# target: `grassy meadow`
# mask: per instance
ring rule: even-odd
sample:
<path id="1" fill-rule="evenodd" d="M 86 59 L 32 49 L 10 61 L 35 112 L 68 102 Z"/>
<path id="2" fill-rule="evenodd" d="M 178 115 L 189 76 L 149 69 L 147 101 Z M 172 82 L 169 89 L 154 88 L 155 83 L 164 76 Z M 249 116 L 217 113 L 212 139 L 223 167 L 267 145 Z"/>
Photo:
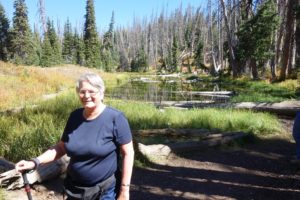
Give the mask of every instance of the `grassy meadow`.
<path id="1" fill-rule="evenodd" d="M 0 155 L 11 161 L 15 162 L 21 159 L 26 159 L 36 156 L 55 143 L 59 140 L 69 114 L 71 111 L 80 106 L 80 104 L 74 88 L 74 84 L 79 75 L 87 71 L 93 71 L 100 74 L 109 88 L 126 81 L 131 74 L 125 73 L 105 73 L 98 70 L 81 67 L 71 66 L 57 67 L 47 68 L 16 66 L 5 63 L 0 63 L 0 80 L 4 94 L 6 95 L 6 100 L 0 99 L 0 107 L 1 111 L 18 106 L 26 106 L 20 113 L 4 112 L 0 115 Z M 258 113 L 250 111 L 227 109 L 218 109 L 214 108 L 200 109 L 179 110 L 171 108 L 160 110 L 151 104 L 133 101 L 124 101 L 109 99 L 105 99 L 105 103 L 123 111 L 127 116 L 132 129 L 178 128 L 205 128 L 211 130 L 217 129 L 221 131 L 242 131 L 259 136 L 263 135 L 278 134 L 284 131 L 276 117 L 267 113 Z M 43 100 L 42 95 L 60 92 L 60 95 L 52 99 Z M 33 104 L 39 105 L 32 109 Z"/>
<path id="2" fill-rule="evenodd" d="M 56 93 L 68 90 L 74 90 L 75 82 L 80 75 L 86 72 L 94 72 L 100 75 L 104 79 L 106 86 L 112 87 L 129 78 L 129 74 L 125 73 L 120 74 L 112 73 L 107 73 L 100 70 L 70 65 L 60 66 L 48 68 L 44 68 L 32 66 L 18 66 L 0 61 L 0 82 L 2 87 L 0 89 L 1 96 L 0 101 L 0 111 L 36 104 L 43 99 L 44 95 Z"/>
<path id="3" fill-rule="evenodd" d="M 250 111 L 245 111 L 221 109 L 195 109 L 178 111 L 177 109 L 167 109 L 163 111 L 156 109 L 153 105 L 143 103 L 105 99 L 107 104 L 123 111 L 127 116 L 132 129 L 145 129 L 166 128 L 170 127 L 175 128 L 198 128 L 217 129 L 221 131 L 235 131 L 239 130 L 258 135 L 262 135 L 278 133 L 283 131 L 277 119 L 273 116 L 269 114 L 258 113 L 254 113 Z M 38 107 L 34 108 L 26 108 L 19 113 L 13 113 L 0 116 L 0 140 L 5 142 L 0 142 L 0 154 L 10 161 L 15 161 L 25 158 L 30 158 L 36 156 L 58 141 L 64 128 L 68 116 L 71 111 L 80 106 L 76 93 L 73 91 L 66 92 L 58 97 L 40 103 Z"/>

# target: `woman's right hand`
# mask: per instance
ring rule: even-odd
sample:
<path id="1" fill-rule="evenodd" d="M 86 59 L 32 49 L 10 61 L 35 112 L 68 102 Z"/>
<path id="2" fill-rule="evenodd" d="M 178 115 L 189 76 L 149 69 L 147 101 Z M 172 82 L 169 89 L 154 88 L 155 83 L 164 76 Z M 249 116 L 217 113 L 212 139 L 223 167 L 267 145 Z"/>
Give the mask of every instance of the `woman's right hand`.
<path id="1" fill-rule="evenodd" d="M 25 171 L 26 170 L 31 170 L 35 168 L 35 163 L 32 161 L 21 160 L 20 162 L 19 160 L 19 162 L 15 164 L 15 167 L 16 171 L 21 172 Z"/>

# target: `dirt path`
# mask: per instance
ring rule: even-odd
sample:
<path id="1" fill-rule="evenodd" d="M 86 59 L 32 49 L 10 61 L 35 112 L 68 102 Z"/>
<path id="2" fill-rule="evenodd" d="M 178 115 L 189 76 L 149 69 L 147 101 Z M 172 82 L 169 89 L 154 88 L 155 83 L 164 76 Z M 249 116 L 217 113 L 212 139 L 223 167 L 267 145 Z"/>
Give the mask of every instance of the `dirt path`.
<path id="1" fill-rule="evenodd" d="M 300 199 L 300 174 L 296 165 L 289 162 L 293 157 L 295 150 L 295 146 L 290 135 L 283 135 L 257 139 L 252 143 L 247 143 L 241 148 L 234 145 L 229 145 L 216 148 L 207 149 L 200 152 L 178 155 L 173 155 L 163 164 L 155 164 L 149 168 L 143 169 L 136 168 L 133 175 L 131 197 L 132 200 L 169 200 L 192 199 L 251 199 L 290 199 Z M 34 199 L 42 200 L 46 199 L 50 200 L 63 199 L 59 193 L 61 186 L 61 180 L 57 179 L 41 185 L 35 185 L 35 190 L 33 191 Z M 6 193 L 8 200 L 27 199 L 23 190 L 24 189 Z M 292 120 L 283 120 L 287 130 L 287 133 L 291 133 Z"/>

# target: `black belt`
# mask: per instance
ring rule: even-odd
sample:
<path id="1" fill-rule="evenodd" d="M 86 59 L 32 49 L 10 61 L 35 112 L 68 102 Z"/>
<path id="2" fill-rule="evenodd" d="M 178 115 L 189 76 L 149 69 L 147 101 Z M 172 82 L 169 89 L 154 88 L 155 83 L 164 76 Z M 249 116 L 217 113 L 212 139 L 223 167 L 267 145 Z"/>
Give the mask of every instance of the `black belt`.
<path id="1" fill-rule="evenodd" d="M 69 196 L 73 198 L 84 200 L 94 200 L 98 199 L 99 195 L 108 189 L 116 180 L 114 173 L 113 175 L 108 178 L 105 180 L 99 183 L 94 186 L 88 187 L 77 186 L 67 177 L 65 180 L 64 187 L 65 185 L 65 193 Z"/>

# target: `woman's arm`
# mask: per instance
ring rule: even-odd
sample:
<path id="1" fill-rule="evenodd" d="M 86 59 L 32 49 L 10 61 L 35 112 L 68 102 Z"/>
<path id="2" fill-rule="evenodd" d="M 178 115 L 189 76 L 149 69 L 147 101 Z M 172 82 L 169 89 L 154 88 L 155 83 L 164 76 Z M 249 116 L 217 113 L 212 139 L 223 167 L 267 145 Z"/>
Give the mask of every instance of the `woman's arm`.
<path id="1" fill-rule="evenodd" d="M 65 150 L 64 142 L 60 141 L 54 146 L 50 148 L 42 154 L 36 158 L 40 165 L 41 164 L 45 164 L 51 162 L 60 158 L 66 153 Z M 35 161 L 30 161 L 22 160 L 17 163 L 16 162 L 15 168 L 16 170 L 21 172 L 21 171 L 34 169 L 37 163 L 33 162 Z"/>
<path id="2" fill-rule="evenodd" d="M 132 140 L 130 143 L 123 145 L 120 146 L 120 148 L 122 156 L 122 172 L 121 181 L 120 192 L 118 198 L 118 200 L 129 200 L 129 195 L 130 185 L 132 173 L 133 166 L 134 160 L 134 152 Z"/>

